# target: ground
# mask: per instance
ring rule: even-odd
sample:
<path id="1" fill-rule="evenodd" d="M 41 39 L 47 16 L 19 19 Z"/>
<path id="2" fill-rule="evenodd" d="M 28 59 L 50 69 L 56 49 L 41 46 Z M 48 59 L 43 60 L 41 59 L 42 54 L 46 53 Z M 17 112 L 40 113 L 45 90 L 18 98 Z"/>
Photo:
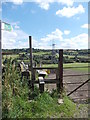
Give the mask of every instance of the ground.
<path id="1" fill-rule="evenodd" d="M 75 92 L 69 96 L 71 100 L 72 99 L 77 105 L 77 111 L 74 115 L 75 118 L 88 118 L 88 105 L 90 105 L 86 103 L 88 102 L 86 102 L 89 96 L 89 92 L 88 85 L 90 83 L 88 83 L 86 84 L 80 88 Z M 66 94 L 67 94 L 69 93 L 85 81 L 88 80 L 88 75 L 84 75 L 86 76 L 78 76 L 68 77 L 64 77 L 64 86 Z M 64 70 L 63 75 L 63 76 L 67 75 L 71 75 L 76 74 L 74 75 L 81 74 L 86 74 L 89 72 L 85 71 L 87 72 L 73 70 L 71 69 L 66 69 L 68 70 Z M 54 84 L 47 84 L 46 86 L 45 84 L 45 89 L 49 89 L 50 92 L 52 89 L 56 89 L 56 85 Z M 55 74 L 51 74 L 47 77 L 50 79 L 55 79 L 56 77 L 56 75 Z"/>

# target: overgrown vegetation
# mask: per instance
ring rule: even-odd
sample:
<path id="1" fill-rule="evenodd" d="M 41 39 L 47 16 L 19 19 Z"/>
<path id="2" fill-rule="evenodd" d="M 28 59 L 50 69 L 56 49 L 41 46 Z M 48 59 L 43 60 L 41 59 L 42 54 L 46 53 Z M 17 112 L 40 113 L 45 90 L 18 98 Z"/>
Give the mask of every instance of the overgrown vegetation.
<path id="1" fill-rule="evenodd" d="M 59 95 L 58 95 L 57 91 L 53 90 L 52 93 L 48 93 L 47 91 L 41 94 L 36 86 L 35 89 L 33 93 L 29 90 L 27 82 L 26 78 L 25 80 L 24 78 L 22 82 L 21 79 L 21 75 L 17 70 L 17 69 L 13 63 L 12 65 L 12 59 L 7 59 L 7 63 L 5 65 L 5 71 L 3 80 L 2 85 L 2 96 L 3 100 L 2 105 L 2 114 L 3 118 L 52 118 L 69 117 L 73 117 L 73 115 L 76 111 L 76 104 L 71 101 L 65 94 L 62 94 L 62 96 L 64 103 L 62 104 L 58 104 L 58 99 Z"/>

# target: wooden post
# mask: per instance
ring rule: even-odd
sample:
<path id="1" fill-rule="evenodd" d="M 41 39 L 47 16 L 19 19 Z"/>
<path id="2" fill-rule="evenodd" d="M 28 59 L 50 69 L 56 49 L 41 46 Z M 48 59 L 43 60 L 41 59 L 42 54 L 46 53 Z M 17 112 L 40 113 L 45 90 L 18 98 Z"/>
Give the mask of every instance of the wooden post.
<path id="1" fill-rule="evenodd" d="M 38 78 L 39 82 L 39 87 L 40 93 L 43 93 L 44 91 L 44 83 L 45 85 L 44 78 L 42 77 L 40 77 Z"/>
<path id="2" fill-rule="evenodd" d="M 61 48 L 59 51 L 59 58 L 58 69 L 58 73 L 59 83 L 57 84 L 57 88 L 58 92 L 61 91 L 62 93 L 63 89 L 63 50 Z"/>
<path id="3" fill-rule="evenodd" d="M 33 37 L 29 36 L 29 40 L 30 50 L 30 65 L 31 75 L 32 87 L 33 92 L 34 90 L 34 85 L 33 72 L 33 64 L 32 51 L 32 38 Z"/>

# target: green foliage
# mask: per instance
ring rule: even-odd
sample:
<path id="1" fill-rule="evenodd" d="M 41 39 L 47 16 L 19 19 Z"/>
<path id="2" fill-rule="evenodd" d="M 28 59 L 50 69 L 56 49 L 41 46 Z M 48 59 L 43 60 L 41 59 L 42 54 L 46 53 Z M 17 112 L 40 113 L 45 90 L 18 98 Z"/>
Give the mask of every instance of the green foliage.
<path id="1" fill-rule="evenodd" d="M 5 69 L 4 78 L 2 84 L 3 82 L 2 89 L 2 99 L 3 97 L 2 102 L 3 100 L 2 104 L 3 102 L 2 107 L 2 111 L 3 109 L 2 116 L 5 117 L 15 117 L 14 115 L 15 113 L 16 117 L 20 116 L 21 112 L 20 111 L 21 107 L 20 110 L 18 107 L 19 101 L 23 101 L 23 103 L 28 100 L 28 91 L 27 82 L 24 81 L 24 86 L 22 86 L 21 78 L 20 75 L 21 77 L 20 73 L 18 73 L 16 68 L 15 67 L 12 63 L 12 59 L 8 59 L 7 62 L 6 66 L 5 64 Z"/>
<path id="2" fill-rule="evenodd" d="M 43 118 L 59 118 L 64 117 L 68 118 L 69 117 L 73 117 L 73 116 L 76 111 L 76 104 L 71 101 L 65 94 L 60 95 L 56 90 L 54 90 L 50 93 L 47 92 L 47 91 L 41 94 L 39 91 L 39 89 L 35 86 L 34 92 L 28 89 L 27 82 L 26 78 L 25 80 L 24 78 L 22 82 L 21 79 L 21 73 L 18 73 L 17 69 L 14 64 L 13 65 L 12 59 L 7 59 L 7 63 L 5 65 L 6 68 L 4 76 L 5 76 L 3 80 L 2 91 L 2 99 L 3 97 L 2 106 L 2 114 L 3 118 Z M 61 96 L 63 100 L 63 104 L 58 104 L 58 98 Z M 29 94 L 29 98 L 28 96 Z"/>

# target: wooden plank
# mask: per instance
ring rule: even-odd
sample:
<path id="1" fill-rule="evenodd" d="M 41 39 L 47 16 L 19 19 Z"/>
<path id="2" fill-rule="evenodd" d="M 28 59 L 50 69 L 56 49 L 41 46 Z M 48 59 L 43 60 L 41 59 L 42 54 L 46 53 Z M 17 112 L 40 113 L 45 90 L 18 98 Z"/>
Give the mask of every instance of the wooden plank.
<path id="1" fill-rule="evenodd" d="M 58 69 L 58 67 L 34 67 L 33 69 L 39 70 L 44 69 Z M 90 66 L 84 66 L 86 67 L 82 66 L 84 67 L 64 67 L 63 69 L 76 68 L 86 68 L 90 67 Z"/>
<path id="2" fill-rule="evenodd" d="M 57 79 L 44 79 L 45 84 L 54 84 L 59 83 L 59 80 Z M 34 82 L 32 81 L 30 80 L 31 85 L 32 83 L 33 82 L 35 84 L 39 84 L 39 80 L 34 80 Z"/>
<path id="3" fill-rule="evenodd" d="M 39 70 L 44 69 L 59 69 L 56 67 L 34 67 L 33 69 Z"/>

